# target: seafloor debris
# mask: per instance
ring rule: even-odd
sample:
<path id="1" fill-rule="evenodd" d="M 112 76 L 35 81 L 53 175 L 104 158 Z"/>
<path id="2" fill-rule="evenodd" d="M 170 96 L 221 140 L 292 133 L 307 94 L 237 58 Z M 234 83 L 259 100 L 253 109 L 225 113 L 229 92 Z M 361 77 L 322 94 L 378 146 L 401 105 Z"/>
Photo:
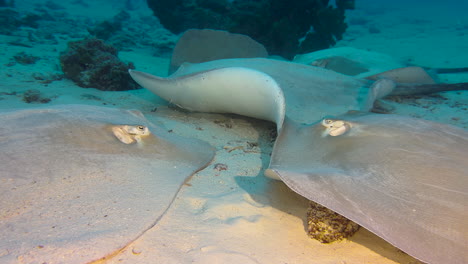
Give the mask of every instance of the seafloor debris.
<path id="1" fill-rule="evenodd" d="M 228 128 L 229 129 L 233 127 L 233 120 L 231 119 L 215 119 L 217 120 L 212 121 L 216 124 L 222 127 Z"/>
<path id="2" fill-rule="evenodd" d="M 213 167 L 215 170 L 220 171 L 224 171 L 228 169 L 228 166 L 225 164 L 220 163 L 216 163 Z"/>
<path id="3" fill-rule="evenodd" d="M 25 65 L 31 64 L 35 64 L 40 58 L 36 56 L 31 55 L 24 52 L 20 52 L 13 56 L 13 59 L 18 63 Z"/>
<path id="4" fill-rule="evenodd" d="M 23 101 L 27 103 L 47 103 L 51 101 L 51 99 L 46 97 L 44 97 L 42 96 L 40 91 L 36 89 L 31 89 L 26 91 L 25 91 L 23 95 Z"/>
<path id="5" fill-rule="evenodd" d="M 234 151 L 239 150 L 245 153 L 262 153 L 262 152 L 257 142 L 253 142 L 238 140 L 229 141 L 227 145 L 222 148 L 229 153 L 230 153 Z"/>
<path id="6" fill-rule="evenodd" d="M 33 78 L 43 84 L 47 84 L 51 83 L 55 81 L 58 81 L 63 79 L 63 74 L 55 73 L 44 73 L 36 72 L 32 74 L 32 76 Z"/>

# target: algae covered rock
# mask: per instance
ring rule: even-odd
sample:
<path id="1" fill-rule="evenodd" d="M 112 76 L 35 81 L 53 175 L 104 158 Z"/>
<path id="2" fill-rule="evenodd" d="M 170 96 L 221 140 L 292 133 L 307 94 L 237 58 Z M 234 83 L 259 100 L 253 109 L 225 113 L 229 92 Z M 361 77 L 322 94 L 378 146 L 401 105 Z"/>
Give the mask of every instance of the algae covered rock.
<path id="1" fill-rule="evenodd" d="M 118 52 L 116 48 L 110 45 L 106 44 L 101 40 L 97 39 L 86 39 L 68 43 L 68 49 L 60 55 L 60 61 L 62 69 L 66 77 L 72 80 L 79 86 L 87 88 L 96 88 L 101 90 L 112 91 L 132 90 L 138 88 L 136 84 L 130 77 L 128 73 L 128 69 L 135 69 L 132 63 L 126 64 L 119 60 L 117 56 Z"/>
<path id="2" fill-rule="evenodd" d="M 323 243 L 329 243 L 340 240 L 350 237 L 359 230 L 359 225 L 335 212 L 327 208 L 316 203 L 311 201 L 307 212 L 308 234 L 310 237 L 315 239 Z"/>

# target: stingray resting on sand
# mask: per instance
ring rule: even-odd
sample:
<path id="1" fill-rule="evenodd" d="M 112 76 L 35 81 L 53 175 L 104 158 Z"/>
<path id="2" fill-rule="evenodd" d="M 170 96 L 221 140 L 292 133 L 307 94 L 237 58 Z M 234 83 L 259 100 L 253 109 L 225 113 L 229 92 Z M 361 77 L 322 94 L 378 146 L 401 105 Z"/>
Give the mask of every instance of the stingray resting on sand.
<path id="1" fill-rule="evenodd" d="M 336 48 L 331 48 L 305 54 L 296 55 L 293 61 L 298 63 L 320 67 L 328 69 L 347 75 L 353 76 L 357 78 L 363 78 L 374 79 L 384 72 L 406 67 L 407 65 L 395 59 L 388 55 L 375 52 L 348 47 L 340 47 Z M 457 73 L 468 72 L 468 67 L 456 68 L 435 68 L 423 67 L 432 77 L 436 77 L 438 74 Z M 419 74 L 407 69 L 407 75 L 416 76 Z M 413 67 L 413 70 L 420 71 L 419 67 Z"/>
<path id="2" fill-rule="evenodd" d="M 267 59 L 224 59 L 195 64 L 184 64 L 171 76 L 163 78 L 132 70 L 130 74 L 137 83 L 165 99 L 183 108 L 194 111 L 240 114 L 276 122 L 279 133 L 273 151 L 269 168 L 265 175 L 283 180 L 292 189 L 303 196 L 341 214 L 368 229 L 409 254 L 427 263 L 466 263 L 468 259 L 468 174 L 468 131 L 450 126 L 396 115 L 380 115 L 368 113 L 376 99 L 391 94 L 407 93 L 414 94 L 450 90 L 452 86 L 436 85 L 432 82 L 419 84 L 397 84 L 399 71 L 394 71 L 375 82 L 345 75 L 321 68 L 283 61 Z M 351 110 L 356 110 L 361 112 L 345 114 Z M 329 115 L 338 117 L 322 119 Z M 419 77 L 411 79 L 416 83 Z"/>
<path id="3" fill-rule="evenodd" d="M 157 223 L 170 205 L 181 186 L 188 177 L 208 164 L 213 157 L 214 151 L 208 144 L 195 140 L 180 138 L 148 122 L 139 111 L 133 111 L 81 105 L 66 105 L 40 109 L 9 110 L 0 113 L 0 182 L 0 263 L 62 263 L 66 258 L 66 263 L 88 263 L 117 253 Z"/>

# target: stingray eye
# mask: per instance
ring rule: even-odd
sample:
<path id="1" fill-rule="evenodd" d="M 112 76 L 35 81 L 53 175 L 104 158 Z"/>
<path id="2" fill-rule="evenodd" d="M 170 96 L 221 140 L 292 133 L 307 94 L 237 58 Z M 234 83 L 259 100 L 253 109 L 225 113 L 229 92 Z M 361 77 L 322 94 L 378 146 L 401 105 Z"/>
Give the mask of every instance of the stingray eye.
<path id="1" fill-rule="evenodd" d="M 322 122 L 321 122 L 324 127 L 328 128 L 332 127 L 333 121 L 334 120 L 328 119 L 323 119 Z"/>
<path id="2" fill-rule="evenodd" d="M 145 127 L 141 125 L 138 125 L 137 128 L 138 130 L 143 131 L 144 131 Z"/>

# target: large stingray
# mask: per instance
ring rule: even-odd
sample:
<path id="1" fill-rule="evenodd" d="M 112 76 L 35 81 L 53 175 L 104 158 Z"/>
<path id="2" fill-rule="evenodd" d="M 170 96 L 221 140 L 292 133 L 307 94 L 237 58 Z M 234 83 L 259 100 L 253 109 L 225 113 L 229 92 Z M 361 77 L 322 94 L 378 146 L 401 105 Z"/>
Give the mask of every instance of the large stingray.
<path id="1" fill-rule="evenodd" d="M 157 222 L 171 203 L 184 181 L 195 172 L 206 166 L 213 156 L 213 149 L 206 143 L 177 137 L 150 123 L 139 112 L 91 106 L 68 105 L 41 109 L 10 110 L 0 113 L 0 229 L 0 263 L 87 263 L 116 253 L 138 237 Z"/>
<path id="2" fill-rule="evenodd" d="M 278 111 L 287 112 L 288 117 L 296 121 L 309 123 L 314 122 L 326 115 L 335 115 L 343 113 L 349 110 L 361 110 L 366 111 L 370 109 L 374 100 L 387 94 L 392 90 L 393 84 L 384 80 L 369 88 L 373 84 L 369 81 L 358 79 L 329 70 L 317 67 L 277 60 L 258 58 L 247 59 L 225 59 L 195 64 L 185 63 L 173 74 L 167 79 L 136 71 L 129 71 L 133 78 L 142 86 L 163 98 L 191 111 L 233 113 L 261 118 L 257 114 L 259 104 L 272 107 Z M 284 95 L 286 107 L 282 107 L 282 100 L 268 94 L 278 94 L 278 85 Z M 262 118 L 271 121 L 279 121 L 273 118 Z M 283 123 L 277 122 L 279 129 Z M 219 105 L 223 109 L 213 108 Z"/>
<path id="3" fill-rule="evenodd" d="M 328 118 L 311 125 L 299 125 L 287 120 L 276 142 L 268 173 L 276 173 L 291 189 L 305 197 L 331 209 L 358 223 L 402 250 L 423 261 L 430 263 L 468 263 L 468 133 L 463 129 L 404 116 L 355 113 L 351 113 L 331 119 Z"/>
<path id="4" fill-rule="evenodd" d="M 468 193 L 468 161 L 466 154 L 468 147 L 468 132 L 445 125 L 405 117 L 368 114 L 351 115 L 322 121 L 324 115 L 339 115 L 351 110 L 367 111 L 376 99 L 387 94 L 402 92 L 417 93 L 420 87 L 415 85 L 401 86 L 385 78 L 374 83 L 324 69 L 292 63 L 265 59 L 229 59 L 196 64 L 188 64 L 166 79 L 135 71 L 129 72 L 139 84 L 166 99 L 182 107 L 195 111 L 236 113 L 277 122 L 279 135 L 276 141 L 267 175 L 280 178 L 294 190 L 309 199 L 320 203 L 360 224 L 416 258 L 432 263 L 463 263 L 467 261 L 468 243 L 467 225 Z M 278 87 L 284 92 L 285 100 L 265 94 L 270 90 L 272 94 L 279 94 Z M 258 115 L 257 107 L 263 108 L 263 113 L 276 109 L 269 114 Z M 277 117 L 282 108 L 286 117 Z M 429 89 L 422 88 L 421 93 L 436 91 Z M 315 123 L 309 127 L 298 123 Z"/>
<path id="5" fill-rule="evenodd" d="M 371 109 L 375 100 L 386 95 L 413 94 L 425 94 L 442 91 L 468 89 L 466 84 L 444 84 L 424 83 L 420 84 L 410 83 L 399 83 L 408 79 L 405 75 L 408 71 L 395 69 L 388 72 L 381 73 L 382 78 L 375 77 L 376 82 L 364 79 L 359 79 L 322 68 L 279 60 L 260 58 L 247 58 L 245 59 L 224 59 L 195 64 L 185 63 L 173 74 L 166 78 L 162 78 L 138 71 L 129 71 L 134 80 L 157 95 L 184 108 L 194 111 L 209 112 L 225 112 L 246 115 L 237 111 L 249 112 L 253 115 L 257 110 L 250 108 L 256 105 L 244 103 L 240 108 L 238 104 L 254 97 L 258 102 L 270 99 L 269 105 L 281 104 L 270 96 L 266 99 L 263 92 L 259 94 L 253 87 L 261 87 L 251 82 L 262 82 L 256 78 L 252 80 L 251 76 L 265 74 L 272 77 L 276 82 L 266 81 L 264 86 L 258 89 L 277 91 L 275 86 L 279 86 L 284 94 L 286 107 L 277 107 L 276 109 L 284 108 L 289 118 L 298 122 L 312 123 L 327 115 L 339 115 L 351 110 L 367 111 Z M 427 83 L 428 75 L 421 70 L 411 67 L 409 73 L 418 73 L 418 77 L 410 80 L 423 80 Z M 221 105 L 225 109 L 213 109 L 213 105 Z M 246 68 L 257 72 L 243 70 L 239 68 Z M 201 88 L 204 92 L 198 93 Z M 277 127 L 282 127 L 280 122 Z M 232 68 L 227 70 L 222 68 Z"/>

